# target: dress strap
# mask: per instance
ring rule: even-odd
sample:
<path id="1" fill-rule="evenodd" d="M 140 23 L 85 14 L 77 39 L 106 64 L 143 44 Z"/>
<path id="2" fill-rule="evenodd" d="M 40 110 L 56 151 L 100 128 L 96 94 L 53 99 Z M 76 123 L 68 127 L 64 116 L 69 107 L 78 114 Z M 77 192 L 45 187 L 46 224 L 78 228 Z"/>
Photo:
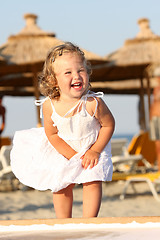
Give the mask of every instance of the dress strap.
<path id="1" fill-rule="evenodd" d="M 70 113 L 74 111 L 75 108 L 76 110 L 76 108 L 80 103 L 80 101 L 78 101 L 78 103 L 67 112 L 63 117 L 65 117 L 70 114 Z M 79 110 L 79 107 L 78 108 Z M 77 111 L 78 111 L 78 110 L 77 109 Z"/>
<path id="2" fill-rule="evenodd" d="M 43 116 L 42 111 L 42 107 L 43 103 L 50 97 L 46 97 L 46 98 L 39 100 L 35 100 L 35 104 L 36 106 L 40 106 L 40 118 L 42 118 L 42 114 Z"/>
<path id="3" fill-rule="evenodd" d="M 101 98 L 105 95 L 104 94 L 103 92 L 95 92 L 97 93 L 90 91 L 88 91 L 87 94 L 86 94 L 82 97 L 100 97 L 98 98 L 102 97 Z"/>
<path id="4" fill-rule="evenodd" d="M 89 91 L 87 94 L 82 97 L 83 99 L 84 97 L 84 102 L 86 106 L 87 97 L 88 98 L 89 97 L 93 97 L 96 101 L 96 105 L 95 110 L 93 115 L 94 117 L 97 110 L 98 105 L 98 101 L 97 101 L 96 97 L 102 98 L 104 95 L 104 93 L 103 92 L 99 92 L 95 93 L 96 92 Z"/>
<path id="5" fill-rule="evenodd" d="M 84 97 L 83 95 L 79 102 L 67 112 L 63 117 L 66 117 L 68 115 L 78 106 L 77 112 L 78 110 L 79 112 L 79 109 L 82 103 L 82 100 L 84 100 L 85 105 L 88 97 L 93 97 L 96 101 L 96 106 L 95 111 L 93 116 L 94 116 L 97 110 L 98 105 L 98 101 L 97 101 L 96 97 L 101 97 L 101 99 L 104 95 L 104 93 L 102 92 L 97 92 L 97 93 L 90 91 L 88 91 L 86 95 L 85 93 Z M 54 106 L 50 98 L 48 97 L 45 98 L 40 100 L 35 100 L 35 104 L 36 106 L 40 106 L 40 118 L 42 118 L 42 106 L 44 102 L 48 99 L 50 99 L 51 105 L 54 112 L 55 110 Z"/>

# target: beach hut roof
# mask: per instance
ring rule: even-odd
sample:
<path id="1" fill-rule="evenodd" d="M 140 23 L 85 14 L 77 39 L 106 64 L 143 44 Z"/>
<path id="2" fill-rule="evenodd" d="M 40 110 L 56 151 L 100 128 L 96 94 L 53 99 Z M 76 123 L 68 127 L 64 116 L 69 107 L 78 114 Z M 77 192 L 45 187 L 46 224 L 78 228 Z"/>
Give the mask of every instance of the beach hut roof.
<path id="1" fill-rule="evenodd" d="M 146 64 L 149 64 L 155 62 L 160 62 L 160 37 L 152 32 L 149 25 L 149 20 L 146 18 L 142 18 L 138 20 L 138 22 L 140 30 L 136 36 L 135 38 L 126 40 L 124 44 L 121 48 L 114 52 L 106 56 L 106 60 L 110 61 L 110 65 L 123 66 Z"/>
<path id="2" fill-rule="evenodd" d="M 7 42 L 1 46 L 0 47 L 0 54 L 4 56 L 9 64 L 32 64 L 38 62 L 44 62 L 47 53 L 50 48 L 64 43 L 62 40 L 57 39 L 55 33 L 47 32 L 42 30 L 37 24 L 37 15 L 33 14 L 25 14 L 24 17 L 26 21 L 26 26 L 17 34 L 9 37 Z M 92 53 L 83 49 L 85 53 L 87 59 L 94 62 L 94 63 L 98 61 L 104 61 L 104 59 L 96 54 Z"/>
<path id="3" fill-rule="evenodd" d="M 2 62 L 0 59 L 0 92 L 2 92 L 6 95 L 21 95 L 19 96 L 28 95 L 34 95 L 33 79 L 35 80 L 35 76 L 42 70 L 45 59 L 47 53 L 50 48 L 64 43 L 64 41 L 57 39 L 55 33 L 47 32 L 41 29 L 37 24 L 37 15 L 28 13 L 24 15 L 24 17 L 26 24 L 24 28 L 18 33 L 9 37 L 6 43 L 0 46 L 0 52 L 1 60 L 3 57 L 3 62 L 5 61 L 6 64 L 2 66 Z M 86 58 L 90 61 L 92 65 L 99 64 L 106 62 L 104 58 L 97 55 L 84 49 L 81 49 L 84 51 Z M 30 91 L 29 87 L 32 89 Z"/>
<path id="4" fill-rule="evenodd" d="M 37 15 L 29 13 L 28 13 L 24 15 L 24 19 L 26 20 L 26 26 L 19 32 L 20 33 L 14 36 L 15 37 L 19 37 L 26 36 L 24 37 L 30 36 L 32 35 L 33 37 L 42 36 L 49 36 L 54 37 L 56 36 L 55 33 L 51 33 L 43 31 L 37 24 L 37 17 L 38 19 Z"/>
<path id="5" fill-rule="evenodd" d="M 19 33 L 15 35 L 11 35 L 8 39 L 7 42 L 0 47 L 0 54 L 4 56 L 8 63 L 9 64 L 25 64 L 30 63 L 30 64 L 41 61 L 44 61 L 47 51 L 51 45 L 51 44 L 54 45 L 52 46 L 63 43 L 62 42 L 56 38 L 54 33 L 48 33 L 40 29 L 37 25 L 37 16 L 33 14 L 25 14 L 24 17 L 26 21 L 26 25 Z"/>
<path id="6" fill-rule="evenodd" d="M 0 65 L 5 64 L 6 64 L 6 61 L 4 57 L 0 55 Z"/>
<path id="7" fill-rule="evenodd" d="M 141 113 L 143 120 L 143 125 L 142 129 L 146 130 L 146 126 L 150 125 L 146 121 L 145 117 L 146 117 L 145 111 L 144 100 L 144 94 L 147 93 L 148 99 L 148 112 L 150 111 L 150 107 L 151 101 L 150 96 L 154 86 L 153 82 L 153 78 L 148 75 L 148 68 L 151 64 L 160 63 L 160 37 L 154 34 L 151 30 L 149 24 L 149 20 L 146 18 L 141 18 L 138 22 L 140 29 L 139 33 L 137 34 L 135 38 L 126 40 L 124 44 L 121 48 L 114 52 L 106 56 L 106 60 L 110 63 L 103 65 L 100 70 L 99 66 L 95 68 L 94 72 L 95 76 L 95 81 L 97 76 L 104 82 L 111 81 L 117 81 L 117 86 L 116 91 L 118 88 L 120 93 L 125 90 L 127 85 L 128 85 L 130 93 L 135 92 L 139 94 L 140 98 L 140 104 L 142 107 L 142 113 Z M 112 82 L 110 85 L 113 91 L 116 84 Z M 138 82 L 135 80 L 139 78 L 139 87 L 135 88 Z M 130 82 L 127 81 L 130 80 Z"/>
<path id="8" fill-rule="evenodd" d="M 111 81 L 135 79 L 141 79 L 145 77 L 145 72 L 147 67 L 152 64 L 160 63 L 160 36 L 154 34 L 150 28 L 149 24 L 149 20 L 146 18 L 142 18 L 138 20 L 139 27 L 140 29 L 137 35 L 133 39 L 129 39 L 125 41 L 123 46 L 117 50 L 105 56 L 107 63 L 100 66 L 93 66 L 93 81 Z"/>

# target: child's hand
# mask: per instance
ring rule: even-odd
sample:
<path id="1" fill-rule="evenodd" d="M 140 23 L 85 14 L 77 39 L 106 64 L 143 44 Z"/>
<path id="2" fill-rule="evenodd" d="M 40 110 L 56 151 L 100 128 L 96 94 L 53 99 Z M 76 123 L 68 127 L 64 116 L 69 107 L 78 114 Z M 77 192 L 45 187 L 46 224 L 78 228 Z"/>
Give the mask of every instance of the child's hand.
<path id="1" fill-rule="evenodd" d="M 82 158 L 82 167 L 85 169 L 89 168 L 87 167 L 90 166 L 90 169 L 97 165 L 98 164 L 98 160 L 100 155 L 101 154 L 90 149 L 82 156 L 81 160 Z"/>

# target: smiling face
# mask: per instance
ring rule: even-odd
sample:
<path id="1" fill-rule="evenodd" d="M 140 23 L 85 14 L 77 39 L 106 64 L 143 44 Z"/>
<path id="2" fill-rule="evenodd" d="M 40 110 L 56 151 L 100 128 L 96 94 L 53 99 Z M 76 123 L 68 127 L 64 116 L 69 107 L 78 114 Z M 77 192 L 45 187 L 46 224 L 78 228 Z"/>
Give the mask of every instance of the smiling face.
<path id="1" fill-rule="evenodd" d="M 88 75 L 85 61 L 82 61 L 81 57 L 76 53 L 62 53 L 64 54 L 58 57 L 57 57 L 53 64 L 53 71 L 54 71 L 57 82 L 60 89 L 60 98 L 67 99 L 75 98 L 79 99 L 87 91 L 89 84 L 89 77 Z"/>

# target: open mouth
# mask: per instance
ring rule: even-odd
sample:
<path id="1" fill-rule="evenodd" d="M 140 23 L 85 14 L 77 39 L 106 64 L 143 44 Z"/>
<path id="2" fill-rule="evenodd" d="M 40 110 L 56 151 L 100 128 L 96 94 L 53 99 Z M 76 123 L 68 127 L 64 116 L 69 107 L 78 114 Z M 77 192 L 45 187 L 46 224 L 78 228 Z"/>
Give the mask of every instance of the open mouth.
<path id="1" fill-rule="evenodd" d="M 75 83 L 70 85 L 72 86 L 70 87 L 77 89 L 83 88 L 82 87 L 82 83 Z"/>

